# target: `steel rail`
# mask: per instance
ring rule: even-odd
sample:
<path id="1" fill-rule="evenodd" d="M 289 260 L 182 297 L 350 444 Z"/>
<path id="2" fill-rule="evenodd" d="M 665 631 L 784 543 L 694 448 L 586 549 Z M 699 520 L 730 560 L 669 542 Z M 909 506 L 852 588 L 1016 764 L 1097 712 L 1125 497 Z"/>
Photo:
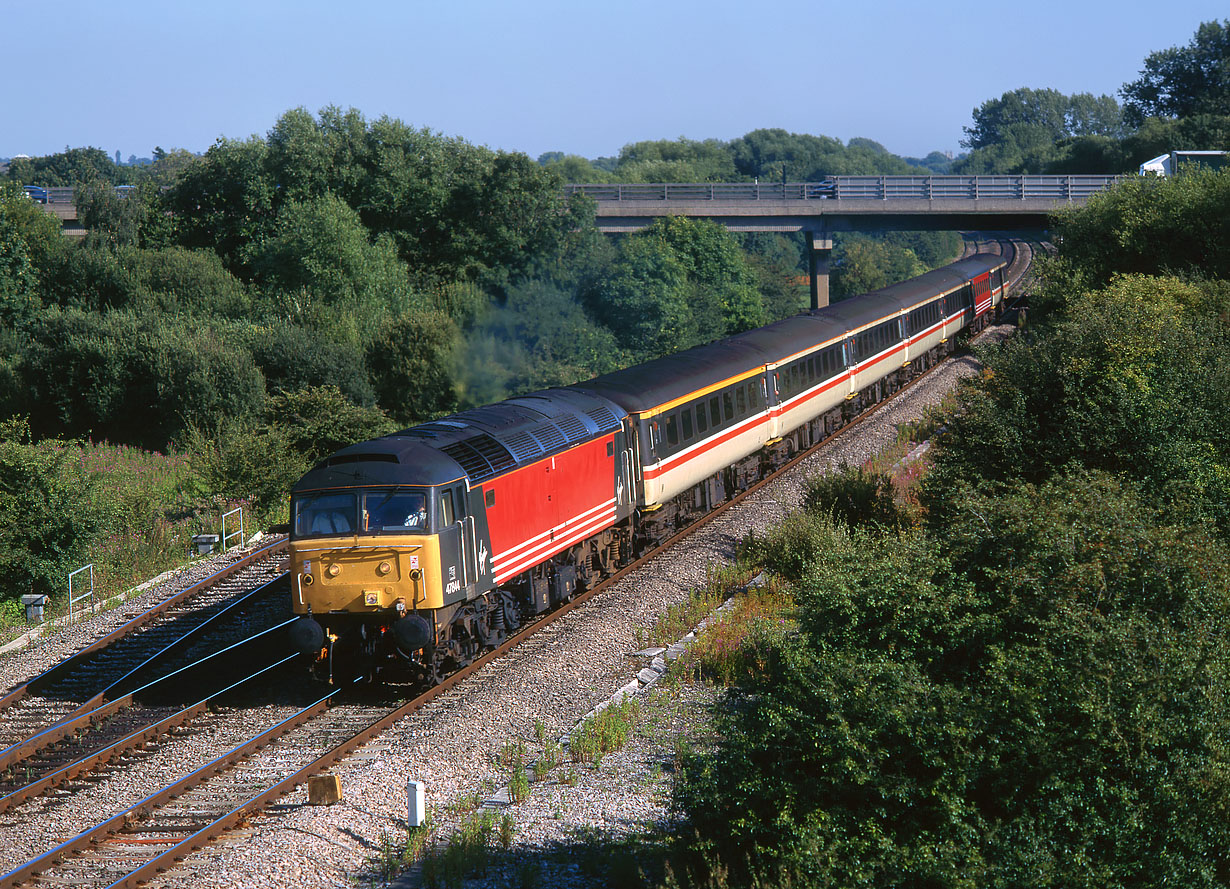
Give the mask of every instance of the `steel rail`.
<path id="1" fill-rule="evenodd" d="M 284 573 L 278 577 L 259 585 L 226 605 L 203 622 L 168 644 L 53 724 L 0 752 L 0 771 L 11 768 L 50 746 L 88 727 L 95 722 L 109 717 L 132 704 L 134 692 L 129 692 L 110 701 L 107 696 L 123 683 L 171 651 L 193 640 L 218 620 L 230 614 L 232 610 L 268 593 L 270 587 L 287 577 Z M 238 568 L 225 576 L 238 573 Z"/>
<path id="2" fill-rule="evenodd" d="M 234 762 L 273 740 L 286 730 L 288 724 L 298 725 L 327 708 L 330 699 L 343 689 L 334 689 L 327 695 L 285 720 L 159 791 L 143 799 L 97 825 L 82 832 L 25 864 L 0 876 L 0 889 L 17 886 L 52 867 L 69 854 L 83 851 L 125 828 L 135 820 L 153 809 L 230 767 Z M 294 659 L 298 655 L 292 655 L 223 690 L 228 691 L 258 675 Z"/>
<path id="3" fill-rule="evenodd" d="M 30 799 L 79 776 L 96 770 L 102 765 L 167 733 L 172 729 L 185 725 L 205 711 L 213 701 L 237 687 L 294 658 L 282 659 L 242 679 L 208 695 L 198 702 L 135 730 L 109 745 L 87 754 L 72 762 L 0 797 L 0 814 Z M 154 688 L 269 634 L 289 626 L 296 619 L 292 618 L 266 629 L 152 681 L 117 700 L 109 703 L 83 717 L 91 723 L 100 722 L 117 711 L 134 704 L 136 695 Z"/>
<path id="4" fill-rule="evenodd" d="M 53 680 L 69 670 L 80 660 L 112 644 L 127 635 L 151 622 L 173 607 L 227 578 L 257 561 L 288 548 L 288 539 L 282 538 L 245 556 L 134 617 L 117 629 L 105 635 L 42 673 L 15 687 L 0 697 L 0 711 L 7 709 L 39 686 Z"/>

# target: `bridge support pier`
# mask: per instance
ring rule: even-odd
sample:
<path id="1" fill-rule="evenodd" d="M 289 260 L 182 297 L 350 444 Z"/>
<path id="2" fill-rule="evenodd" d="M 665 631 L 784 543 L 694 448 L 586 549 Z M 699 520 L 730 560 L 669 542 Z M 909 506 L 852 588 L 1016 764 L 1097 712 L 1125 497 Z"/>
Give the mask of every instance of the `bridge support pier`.
<path id="1" fill-rule="evenodd" d="M 815 309 L 829 305 L 829 274 L 830 260 L 833 244 L 831 237 L 827 232 L 805 231 L 808 258 L 811 301 L 811 308 Z"/>

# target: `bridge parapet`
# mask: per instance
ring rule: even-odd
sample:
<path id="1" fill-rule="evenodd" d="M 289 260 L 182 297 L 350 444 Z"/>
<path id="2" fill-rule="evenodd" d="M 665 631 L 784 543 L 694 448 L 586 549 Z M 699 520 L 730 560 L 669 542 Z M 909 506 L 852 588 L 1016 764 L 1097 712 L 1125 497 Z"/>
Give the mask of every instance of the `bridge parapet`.
<path id="1" fill-rule="evenodd" d="M 646 184 L 571 184 L 564 187 L 567 194 L 584 193 L 600 203 L 623 202 L 677 202 L 687 204 L 699 202 L 796 202 L 862 200 L 1018 200 L 1081 201 L 1109 187 L 1124 177 L 1112 175 L 997 176 L 839 176 L 808 183 L 668 183 Z"/>

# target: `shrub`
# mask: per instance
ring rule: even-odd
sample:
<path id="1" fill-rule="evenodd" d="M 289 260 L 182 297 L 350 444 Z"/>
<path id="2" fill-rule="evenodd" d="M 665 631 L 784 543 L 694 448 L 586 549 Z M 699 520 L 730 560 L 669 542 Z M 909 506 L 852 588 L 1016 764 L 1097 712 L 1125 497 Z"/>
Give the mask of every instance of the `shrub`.
<path id="1" fill-rule="evenodd" d="M 3 580 L 3 598 L 16 598 L 23 594 L 60 595 L 66 588 L 68 573 L 88 562 L 88 545 L 102 525 L 103 515 L 98 503 L 96 479 L 83 466 L 81 447 L 52 439 L 33 444 L 26 421 L 14 418 L 0 422 L 0 530 L 5 544 L 0 547 L 0 576 Z"/>
<path id="2" fill-rule="evenodd" d="M 803 507 L 809 513 L 830 515 L 851 529 L 866 525 L 891 530 L 900 530 L 909 526 L 910 522 L 906 512 L 896 503 L 895 490 L 890 477 L 885 473 L 867 473 L 862 469 L 843 466 L 835 472 L 809 477 L 805 483 Z"/>

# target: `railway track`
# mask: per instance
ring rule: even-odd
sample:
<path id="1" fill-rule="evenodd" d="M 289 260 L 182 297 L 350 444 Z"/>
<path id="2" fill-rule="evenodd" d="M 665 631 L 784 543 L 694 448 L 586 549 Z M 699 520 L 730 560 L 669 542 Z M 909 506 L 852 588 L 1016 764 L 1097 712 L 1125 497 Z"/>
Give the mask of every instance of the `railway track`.
<path id="1" fill-rule="evenodd" d="M 836 436 L 852 429 L 878 409 L 878 404 L 814 447 L 801 453 L 756 484 L 594 588 L 521 631 L 501 646 L 410 702 L 391 709 L 345 700 L 352 688 L 337 689 L 198 770 L 0 878 L 0 885 L 138 885 L 246 819 L 311 775 L 327 769 L 399 719 L 425 705 L 637 569 L 656 556 L 753 495 Z M 1028 247 L 1022 244 L 1016 251 L 1010 277 L 1015 286 L 1028 263 Z M 278 756 L 265 754 L 276 739 Z M 910 389 L 913 382 L 888 398 Z"/>
<path id="2" fill-rule="evenodd" d="M 133 692 L 151 680 L 156 666 L 168 671 L 194 658 L 192 648 L 210 631 L 246 610 L 267 621 L 271 614 L 286 612 L 276 582 L 286 541 L 280 540 L 253 553 L 152 608 L 134 615 L 129 621 L 65 661 L 7 693 L 0 702 L 0 776 L 28 769 L 42 772 L 30 762 L 41 754 L 51 762 L 57 756 L 46 751 L 70 739 L 80 745 L 96 726 L 114 721 L 133 722 L 133 717 L 119 715 L 136 704 Z"/>

